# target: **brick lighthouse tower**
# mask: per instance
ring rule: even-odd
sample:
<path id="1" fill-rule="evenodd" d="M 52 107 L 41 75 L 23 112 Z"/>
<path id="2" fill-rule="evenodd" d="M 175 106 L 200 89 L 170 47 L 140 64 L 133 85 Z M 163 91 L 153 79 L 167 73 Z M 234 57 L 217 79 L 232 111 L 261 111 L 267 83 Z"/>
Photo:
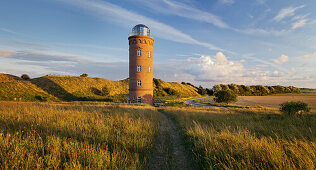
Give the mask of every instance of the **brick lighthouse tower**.
<path id="1" fill-rule="evenodd" d="M 142 24 L 138 24 L 132 29 L 132 33 L 128 36 L 129 44 L 129 103 L 142 103 L 153 104 L 153 43 L 154 39 L 150 35 L 150 29 L 146 26 Z"/>

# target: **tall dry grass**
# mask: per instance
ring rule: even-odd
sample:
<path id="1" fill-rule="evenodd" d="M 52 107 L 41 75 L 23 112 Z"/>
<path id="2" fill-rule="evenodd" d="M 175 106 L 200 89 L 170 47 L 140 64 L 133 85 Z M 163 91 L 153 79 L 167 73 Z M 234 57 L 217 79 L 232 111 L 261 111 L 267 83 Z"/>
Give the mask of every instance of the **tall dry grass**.
<path id="1" fill-rule="evenodd" d="M 273 110 L 253 109 L 205 109 L 207 110 L 200 109 L 196 110 L 191 108 L 167 108 L 163 110 L 167 115 L 174 119 L 183 135 L 186 143 L 194 161 L 197 169 L 291 169 L 316 169 L 316 115 L 306 115 L 302 117 L 286 117 Z"/>
<path id="2" fill-rule="evenodd" d="M 65 168 L 118 169 L 142 169 L 148 167 L 149 158 L 153 147 L 153 141 L 158 128 L 159 119 L 156 111 L 147 106 L 131 106 L 99 103 L 95 104 L 91 102 L 87 103 L 59 103 L 55 104 L 41 103 L 16 103 L 0 102 L 0 169 L 13 168 L 20 169 L 51 168 L 58 169 Z"/>

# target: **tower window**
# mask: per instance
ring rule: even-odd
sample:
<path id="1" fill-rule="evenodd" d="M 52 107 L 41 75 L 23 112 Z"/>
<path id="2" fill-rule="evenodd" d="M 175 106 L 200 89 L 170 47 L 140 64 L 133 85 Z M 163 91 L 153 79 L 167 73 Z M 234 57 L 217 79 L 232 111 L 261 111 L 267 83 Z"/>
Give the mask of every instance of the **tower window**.
<path id="1" fill-rule="evenodd" d="M 151 72 L 151 67 L 149 65 L 149 72 Z"/>
<path id="2" fill-rule="evenodd" d="M 137 50 L 137 56 L 141 56 L 141 50 Z"/>
<path id="3" fill-rule="evenodd" d="M 142 42 L 146 44 L 146 40 L 142 40 L 144 41 Z"/>
<path id="4" fill-rule="evenodd" d="M 141 96 L 137 97 L 137 103 L 141 103 L 141 97 L 139 97 Z"/>
<path id="5" fill-rule="evenodd" d="M 141 66 L 137 66 L 137 72 L 141 72 Z"/>
<path id="6" fill-rule="evenodd" d="M 141 80 L 138 80 L 137 82 L 137 86 L 141 86 Z"/>
<path id="7" fill-rule="evenodd" d="M 148 54 L 149 57 L 151 57 L 151 51 L 149 51 Z"/>

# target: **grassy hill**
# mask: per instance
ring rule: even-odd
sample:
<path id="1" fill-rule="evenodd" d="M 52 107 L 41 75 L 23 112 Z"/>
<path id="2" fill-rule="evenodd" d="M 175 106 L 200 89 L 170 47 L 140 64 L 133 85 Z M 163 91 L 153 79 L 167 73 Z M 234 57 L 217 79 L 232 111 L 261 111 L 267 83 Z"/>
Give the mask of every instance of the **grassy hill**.
<path id="1" fill-rule="evenodd" d="M 10 100 L 33 101 L 69 101 L 84 100 L 103 101 L 126 102 L 128 98 L 128 79 L 117 81 L 113 81 L 101 78 L 79 77 L 68 75 L 52 75 L 44 76 L 28 80 L 27 81 L 15 76 L 6 74 L 0 74 L 0 100 Z M 170 96 L 183 97 L 199 96 L 195 87 L 188 85 L 174 82 L 170 83 L 157 79 L 155 80 L 159 80 L 159 86 L 154 82 L 154 90 L 156 98 L 160 96 L 166 97 Z"/>

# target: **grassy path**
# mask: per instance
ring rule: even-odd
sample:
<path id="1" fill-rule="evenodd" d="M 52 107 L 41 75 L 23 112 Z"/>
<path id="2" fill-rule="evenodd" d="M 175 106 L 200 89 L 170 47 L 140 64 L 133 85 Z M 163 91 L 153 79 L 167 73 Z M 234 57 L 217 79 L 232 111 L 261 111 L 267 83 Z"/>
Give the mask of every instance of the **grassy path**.
<path id="1" fill-rule="evenodd" d="M 161 120 L 159 136 L 157 138 L 155 147 L 154 156 L 152 160 L 150 169 L 183 169 L 188 170 L 193 169 L 187 156 L 185 150 L 184 146 L 182 142 L 178 131 L 175 125 L 172 120 L 169 119 L 164 113 L 160 112 L 159 111 L 160 120 Z"/>

